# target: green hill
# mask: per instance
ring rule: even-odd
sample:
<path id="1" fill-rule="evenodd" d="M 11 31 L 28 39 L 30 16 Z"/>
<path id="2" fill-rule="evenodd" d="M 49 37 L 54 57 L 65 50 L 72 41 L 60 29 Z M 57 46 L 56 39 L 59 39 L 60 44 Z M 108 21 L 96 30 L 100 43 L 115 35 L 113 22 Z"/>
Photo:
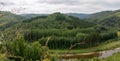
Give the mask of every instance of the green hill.
<path id="1" fill-rule="evenodd" d="M 81 13 L 66 13 L 66 15 L 68 15 L 70 17 L 70 16 L 73 16 L 78 18 L 83 19 L 83 22 L 80 22 L 80 25 L 82 27 L 85 26 L 87 24 L 87 22 L 86 23 L 83 23 L 83 22 L 86 22 L 84 20 L 88 21 L 88 22 L 94 23 L 102 26 L 106 26 L 106 27 L 114 27 L 114 28 L 117 28 L 120 27 L 120 22 L 119 19 L 120 19 L 120 10 L 115 10 L 115 11 L 102 11 L 102 12 L 93 13 L 93 14 L 81 14 Z M 31 19 L 32 17 L 36 17 L 37 16 L 40 17 L 42 14 L 41 15 L 40 14 L 37 15 L 37 14 L 36 15 L 34 14 L 34 15 L 31 15 L 29 14 L 29 15 L 24 15 L 25 17 L 30 17 Z M 46 15 L 44 15 L 44 17 L 47 16 L 47 15 L 50 16 L 50 15 L 47 14 Z M 69 18 L 66 18 L 67 20 L 70 20 Z M 54 17 L 51 16 L 52 19 L 54 18 L 55 19 Z M 73 21 L 74 19 L 72 19 L 72 17 L 71 18 Z M 72 27 L 71 25 L 70 27 Z M 87 27 L 89 24 L 86 27 Z M 69 27 L 69 25 L 68 26 Z M 61 15 L 60 16 L 61 16 Z M 48 18 L 49 19 L 49 18 Z M 49 22 L 49 21 L 48 21 Z M 58 22 L 57 22 L 58 23 Z M 65 25 L 65 24 L 64 24 Z M 82 25 L 82 26 L 81 25 Z M 50 26 L 51 27 L 51 26 Z M 53 27 L 53 26 L 52 26 Z M 74 26 L 73 27 L 74 27 Z M 59 28 L 59 27 L 58 28 Z"/>
<path id="2" fill-rule="evenodd" d="M 117 28 L 115 27 L 120 27 L 120 10 L 115 10 L 117 11 L 103 11 L 98 13 L 92 14 L 86 19 L 87 21 L 95 23 L 99 25 L 105 26 L 108 27 L 112 27 Z"/>
<path id="3" fill-rule="evenodd" d="M 74 48 L 84 48 L 91 47 L 96 45 L 100 42 L 100 43 L 110 39 L 112 39 L 116 37 L 116 32 L 111 31 L 106 28 L 102 27 L 99 27 L 94 24 L 78 18 L 76 17 L 70 16 L 65 14 L 57 13 L 53 13 L 55 14 L 51 14 L 46 16 L 40 16 L 33 18 L 28 19 L 21 21 L 15 25 L 7 29 L 6 28 L 6 33 L 8 32 L 12 38 L 13 40 L 13 37 L 21 36 L 25 38 L 24 39 L 31 42 L 35 41 L 39 41 L 42 45 L 45 45 L 45 43 L 48 37 L 51 37 L 49 44 L 48 44 L 50 49 L 64 49 L 69 48 L 71 44 L 74 44 L 79 42 L 79 43 L 83 42 L 86 44 L 82 45 L 79 45 Z M 61 46 L 59 45 L 64 44 Z M 100 41 L 101 39 L 103 41 Z M 9 32 L 10 31 L 12 32 Z"/>
<path id="4" fill-rule="evenodd" d="M 27 19 L 28 19 L 40 16 L 47 16 L 49 14 L 23 14 L 19 15 L 22 16 L 26 18 Z"/>
<path id="5" fill-rule="evenodd" d="M 67 13 L 65 14 L 69 15 L 80 18 L 82 19 L 87 18 L 92 14 L 88 14 L 80 13 Z"/>
<path id="6" fill-rule="evenodd" d="M 2 30 L 7 28 L 13 25 L 18 21 L 24 20 L 23 19 L 24 17 L 17 15 L 14 14 L 9 12 L 4 11 L 0 11 L 0 29 Z"/>
<path id="7" fill-rule="evenodd" d="M 40 16 L 33 18 L 28 19 L 23 21 L 24 22 L 19 23 L 19 27 L 20 26 L 23 28 L 27 29 L 30 28 L 28 29 L 33 28 L 46 29 L 50 28 L 49 29 L 51 28 L 58 29 L 68 29 L 81 28 L 85 28 L 90 27 L 94 25 L 93 23 L 90 23 L 86 21 L 80 19 L 76 17 L 70 16 L 64 14 L 58 13 L 53 13 L 55 14 L 51 14 L 47 16 Z"/>
<path id="8" fill-rule="evenodd" d="M 106 18 L 108 16 L 113 14 L 113 11 L 104 11 L 95 13 L 89 15 L 86 20 L 90 22 L 92 22 L 96 23 L 100 21 L 102 20 L 100 19 Z"/>

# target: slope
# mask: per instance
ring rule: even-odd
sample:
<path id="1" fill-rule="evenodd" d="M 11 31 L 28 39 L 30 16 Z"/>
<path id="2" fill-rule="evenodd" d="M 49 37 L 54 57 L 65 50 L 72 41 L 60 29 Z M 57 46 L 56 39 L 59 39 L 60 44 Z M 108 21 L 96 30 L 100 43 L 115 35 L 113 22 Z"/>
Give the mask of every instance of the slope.
<path id="1" fill-rule="evenodd" d="M 47 16 L 40 16 L 27 20 L 29 19 L 25 20 L 18 25 L 21 26 L 23 28 L 33 28 L 46 29 L 50 28 L 61 29 L 66 29 L 81 28 L 85 28 L 90 27 L 94 25 L 93 23 L 90 23 L 86 21 L 80 19 L 76 17 L 70 16 L 64 14 L 58 13 L 53 13 L 55 14 L 51 14 Z"/>
<path id="2" fill-rule="evenodd" d="M 120 10 L 115 10 L 117 11 L 104 11 L 93 14 L 90 15 L 86 20 L 90 22 L 96 23 L 96 24 L 104 26 L 109 27 L 117 28 L 120 27 Z"/>
<path id="3" fill-rule="evenodd" d="M 13 25 L 18 21 L 23 20 L 23 17 L 21 16 L 10 13 L 11 12 L 0 11 L 0 29 L 2 30 L 7 28 L 11 26 L 12 25 Z"/>

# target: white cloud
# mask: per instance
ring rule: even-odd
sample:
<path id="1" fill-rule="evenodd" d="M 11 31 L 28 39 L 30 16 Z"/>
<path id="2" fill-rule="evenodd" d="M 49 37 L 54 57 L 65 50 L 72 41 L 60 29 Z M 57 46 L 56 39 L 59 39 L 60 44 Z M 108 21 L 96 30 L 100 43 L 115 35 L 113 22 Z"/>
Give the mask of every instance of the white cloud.
<path id="1" fill-rule="evenodd" d="M 120 8 L 119 5 L 120 7 L 120 0 L 0 0 L 0 5 L 3 4 L 4 6 L 5 7 L 0 6 L 1 8 L 0 10 L 9 11 L 11 11 L 17 13 L 49 13 L 58 12 L 62 12 L 66 13 L 71 12 L 86 13 L 91 13 L 99 11 L 110 10 L 115 10 Z"/>

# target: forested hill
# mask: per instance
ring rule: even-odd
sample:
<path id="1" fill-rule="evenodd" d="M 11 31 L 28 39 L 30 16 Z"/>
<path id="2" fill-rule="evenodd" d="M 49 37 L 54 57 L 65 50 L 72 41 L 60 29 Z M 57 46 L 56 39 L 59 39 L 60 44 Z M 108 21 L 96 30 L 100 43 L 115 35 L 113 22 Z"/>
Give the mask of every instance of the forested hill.
<path id="1" fill-rule="evenodd" d="M 18 21 L 20 21 L 24 19 L 24 17 L 17 15 L 14 14 L 6 11 L 0 11 L 0 30 L 3 29 L 5 29 L 13 25 Z"/>
<path id="2" fill-rule="evenodd" d="M 73 16 L 87 21 L 89 21 L 85 23 L 88 24 L 86 23 L 90 22 L 100 25 L 108 27 L 116 27 L 114 28 L 119 27 L 120 27 L 120 21 L 119 23 L 120 19 L 119 21 L 120 15 L 120 10 L 116 10 L 114 11 L 103 11 L 91 14 L 86 14 L 82 13 L 84 14 L 79 13 L 65 13 L 64 16 L 66 14 L 66 17 L 68 14 L 69 18 L 71 16 L 72 17 Z M 48 16 L 46 15 L 51 16 L 49 14 L 37 14 L 31 15 L 33 14 L 29 14 L 24 16 L 28 18 L 29 16 L 29 18 L 33 18 L 37 16 L 40 17 L 42 16 L 40 15 L 44 16 Z M 67 17 L 66 19 L 68 19 Z M 52 18 L 53 17 L 51 17 L 51 18 Z M 74 19 L 73 18 L 73 20 L 74 20 Z M 81 27 L 84 25 L 80 24 L 83 25 Z M 85 21 L 84 21 L 84 22 L 85 22 Z"/>
<path id="3" fill-rule="evenodd" d="M 81 18 L 89 22 L 90 22 L 100 25 L 104 26 L 109 27 L 119 28 L 120 26 L 120 10 L 117 10 L 113 11 L 103 11 L 91 14 L 84 14 L 74 13 L 70 13 L 67 15 L 71 15 L 76 17 Z"/>
<path id="4" fill-rule="evenodd" d="M 4 11 L 0 11 L 0 14 L 1 18 L 0 19 L 2 19 L 8 21 L 16 21 L 22 19 L 23 17 L 12 13 L 10 12 Z"/>
<path id="5" fill-rule="evenodd" d="M 109 27 L 120 27 L 120 10 L 115 10 L 117 11 L 104 11 L 91 14 L 86 14 L 72 13 L 60 14 L 62 13 L 46 14 L 30 14 L 16 15 L 9 12 L 1 11 L 0 12 L 0 29 L 5 29 L 11 26 L 12 26 L 18 22 L 19 22 L 21 23 L 17 23 L 20 24 L 18 25 L 24 28 L 43 28 L 41 29 L 50 28 L 54 28 L 58 29 L 59 27 L 59 29 L 64 28 L 68 29 L 79 28 L 84 28 L 89 27 L 94 25 L 93 23 L 104 26 Z M 21 22 L 22 19 L 27 19 L 25 20 Z M 46 24 L 48 25 L 45 25 Z"/>
<path id="6" fill-rule="evenodd" d="M 67 13 L 65 14 L 70 15 L 76 17 L 83 19 L 87 18 L 92 14 L 88 14 L 80 13 Z"/>
<path id="7" fill-rule="evenodd" d="M 60 29 L 68 29 L 81 28 L 85 28 L 90 27 L 94 25 L 93 23 L 90 23 L 86 21 L 80 19 L 76 17 L 70 16 L 64 14 L 58 13 L 53 13 L 55 14 L 51 14 L 46 16 L 40 16 L 33 18 L 28 19 L 23 21 L 17 24 L 19 25 L 16 26 L 20 27 L 19 26 L 25 29 L 29 29 L 27 28 L 32 29 L 36 28 L 37 30 L 37 28 L 40 29 L 49 29 L 47 28 L 51 29 L 49 28 Z"/>
<path id="8" fill-rule="evenodd" d="M 33 18 L 39 16 L 47 16 L 49 14 L 23 14 L 19 15 L 22 16 L 26 18 L 27 19 Z"/>
<path id="9" fill-rule="evenodd" d="M 115 10 L 117 11 L 104 11 L 93 14 L 92 14 L 86 19 L 87 21 L 95 23 L 103 26 L 110 27 L 116 27 L 114 28 L 119 27 L 120 27 L 120 10 Z"/>

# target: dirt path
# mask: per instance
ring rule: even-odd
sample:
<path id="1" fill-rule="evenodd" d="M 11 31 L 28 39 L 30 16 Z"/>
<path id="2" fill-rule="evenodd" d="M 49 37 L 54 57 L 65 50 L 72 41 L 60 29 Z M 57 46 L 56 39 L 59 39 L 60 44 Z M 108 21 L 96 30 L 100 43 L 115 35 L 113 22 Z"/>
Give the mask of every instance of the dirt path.
<path id="1" fill-rule="evenodd" d="M 98 52 L 91 52 L 93 53 L 89 53 L 77 54 L 70 54 L 62 55 L 60 56 L 64 59 L 74 59 L 72 58 L 80 59 L 84 59 L 89 58 L 98 57 L 102 54 Z"/>

